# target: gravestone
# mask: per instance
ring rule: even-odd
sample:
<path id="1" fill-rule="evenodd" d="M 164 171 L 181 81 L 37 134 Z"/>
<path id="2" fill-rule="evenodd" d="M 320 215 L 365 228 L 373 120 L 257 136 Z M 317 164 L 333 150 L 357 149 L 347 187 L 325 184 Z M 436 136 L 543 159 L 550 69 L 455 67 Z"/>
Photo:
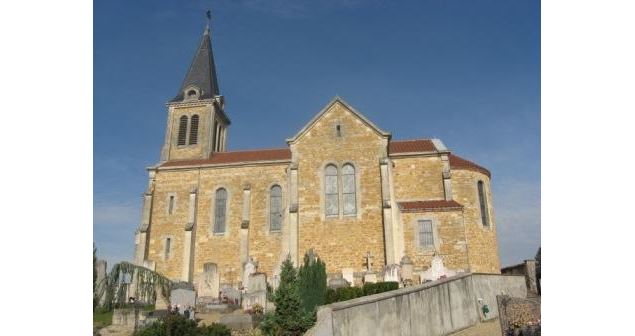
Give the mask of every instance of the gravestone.
<path id="1" fill-rule="evenodd" d="M 203 273 L 199 274 L 196 280 L 198 291 L 198 296 L 207 298 L 209 298 L 205 300 L 210 300 L 217 299 L 219 295 L 220 287 L 220 277 L 218 273 L 218 269 L 216 263 L 205 263 Z"/>
<path id="2" fill-rule="evenodd" d="M 240 291 L 228 285 L 223 285 L 220 290 L 221 294 L 221 301 L 224 303 L 234 304 L 238 304 L 240 301 L 241 295 Z"/>
<path id="3" fill-rule="evenodd" d="M 412 283 L 414 279 L 413 278 L 413 264 L 409 257 L 406 255 L 404 255 L 401 260 L 400 265 L 401 263 L 401 278 L 404 283 L 408 282 Z"/>
<path id="4" fill-rule="evenodd" d="M 258 304 L 265 309 L 267 298 L 267 289 L 266 274 L 262 273 L 255 273 L 250 276 L 249 283 L 249 287 L 247 288 L 247 292 L 243 294 L 243 298 L 242 302 L 243 306 L 243 309 L 250 309 L 253 305 Z"/>
<path id="5" fill-rule="evenodd" d="M 196 293 L 192 285 L 185 282 L 181 282 L 173 285 L 170 295 L 170 303 L 173 307 L 175 305 L 179 307 L 179 311 L 183 312 L 187 307 L 196 307 Z"/>
<path id="6" fill-rule="evenodd" d="M 249 287 L 249 280 L 251 275 L 257 272 L 258 263 L 254 261 L 252 257 L 249 257 L 249 260 L 245 264 L 243 270 L 243 274 L 242 285 L 245 289 Z"/>
<path id="7" fill-rule="evenodd" d="M 368 251 L 365 257 L 366 261 L 366 271 L 363 277 L 363 283 L 376 283 L 377 281 L 377 277 L 375 273 L 372 273 L 371 269 L 373 256 L 371 255 L 370 251 Z"/>
<path id="8" fill-rule="evenodd" d="M 328 281 L 328 287 L 334 289 L 346 287 L 349 287 L 349 282 L 342 277 L 342 274 L 334 274 Z"/>
<path id="9" fill-rule="evenodd" d="M 342 276 L 346 281 L 352 285 L 354 284 L 354 269 L 352 268 L 343 268 L 342 271 Z"/>
<path id="10" fill-rule="evenodd" d="M 143 263 L 143 267 L 144 267 L 153 271 L 156 271 L 156 263 L 154 261 L 148 260 L 144 260 Z"/>
<path id="11" fill-rule="evenodd" d="M 400 284 L 401 284 L 400 271 L 400 266 L 396 264 L 392 264 L 384 267 L 384 277 L 383 281 L 388 282 L 396 282 Z"/>
<path id="12" fill-rule="evenodd" d="M 375 273 L 366 273 L 364 274 L 363 283 L 376 283 L 377 281 L 377 277 Z"/>
<path id="13" fill-rule="evenodd" d="M 422 283 L 428 281 L 435 281 L 443 277 L 448 277 L 456 275 L 455 271 L 448 269 L 443 265 L 443 261 L 441 256 L 435 254 L 432 259 L 431 267 L 425 271 L 420 272 L 420 278 Z"/>

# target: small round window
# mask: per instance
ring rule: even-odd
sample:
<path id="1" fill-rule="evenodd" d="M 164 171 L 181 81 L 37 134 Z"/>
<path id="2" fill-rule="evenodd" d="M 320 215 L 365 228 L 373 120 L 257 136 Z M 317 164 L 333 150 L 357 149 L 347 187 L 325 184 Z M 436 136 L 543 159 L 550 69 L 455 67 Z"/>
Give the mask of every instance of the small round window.
<path id="1" fill-rule="evenodd" d="M 187 96 L 188 98 L 192 98 L 196 97 L 197 93 L 196 90 L 192 89 L 187 92 Z"/>

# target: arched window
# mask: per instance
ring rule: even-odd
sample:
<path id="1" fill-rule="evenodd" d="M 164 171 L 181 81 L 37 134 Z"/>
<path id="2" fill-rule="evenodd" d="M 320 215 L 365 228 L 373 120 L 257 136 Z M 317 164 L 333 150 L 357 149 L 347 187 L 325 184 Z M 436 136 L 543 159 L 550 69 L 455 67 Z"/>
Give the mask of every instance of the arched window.
<path id="1" fill-rule="evenodd" d="M 336 216 L 339 214 L 338 185 L 338 173 L 336 165 L 327 165 L 325 169 L 325 214 L 328 216 Z"/>
<path id="2" fill-rule="evenodd" d="M 198 128 L 199 120 L 199 116 L 194 114 L 191 118 L 190 125 L 189 145 L 193 145 L 197 144 Z"/>
<path id="3" fill-rule="evenodd" d="M 356 214 L 356 191 L 355 172 L 355 168 L 350 164 L 345 164 L 342 169 L 342 173 L 343 195 L 342 199 L 343 201 L 343 215 L 352 215 Z"/>
<path id="4" fill-rule="evenodd" d="M 185 145 L 186 143 L 186 139 L 187 133 L 186 135 L 187 129 L 187 124 L 188 120 L 187 116 L 182 116 L 180 117 L 179 126 L 178 137 L 177 141 L 177 145 Z"/>
<path id="5" fill-rule="evenodd" d="M 478 181 L 477 185 L 478 189 L 478 193 L 480 209 L 481 215 L 482 225 L 486 227 L 489 227 L 489 220 L 487 202 L 486 196 L 485 194 L 484 185 L 483 181 Z"/>
<path id="6" fill-rule="evenodd" d="M 221 188 L 216 191 L 215 195 L 214 222 L 214 233 L 224 233 L 225 231 L 226 214 L 227 202 L 227 191 L 223 188 Z"/>
<path id="7" fill-rule="evenodd" d="M 282 212 L 282 188 L 278 185 L 273 185 L 270 190 L 270 231 L 281 231 L 283 213 Z"/>

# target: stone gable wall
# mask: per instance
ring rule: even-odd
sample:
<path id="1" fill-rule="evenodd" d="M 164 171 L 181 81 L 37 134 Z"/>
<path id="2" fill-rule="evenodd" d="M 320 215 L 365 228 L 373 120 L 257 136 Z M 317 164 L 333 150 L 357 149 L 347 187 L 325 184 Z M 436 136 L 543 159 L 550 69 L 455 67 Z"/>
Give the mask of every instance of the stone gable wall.
<path id="1" fill-rule="evenodd" d="M 339 271 L 343 268 L 353 268 L 356 272 L 364 269 L 364 257 L 368 251 L 375 257 L 373 261 L 373 270 L 381 271 L 384 261 L 384 244 L 381 199 L 381 183 L 379 161 L 385 155 L 387 141 L 345 108 L 342 104 L 335 103 L 292 148 L 293 160 L 298 163 L 299 243 L 298 250 L 300 257 L 311 247 L 325 261 L 328 273 Z M 325 218 L 324 201 L 324 168 L 327 163 L 335 163 L 340 169 L 345 162 L 353 163 L 356 170 L 358 207 L 356 216 L 349 217 Z M 342 137 L 337 137 L 335 126 L 339 122 L 341 126 Z"/>

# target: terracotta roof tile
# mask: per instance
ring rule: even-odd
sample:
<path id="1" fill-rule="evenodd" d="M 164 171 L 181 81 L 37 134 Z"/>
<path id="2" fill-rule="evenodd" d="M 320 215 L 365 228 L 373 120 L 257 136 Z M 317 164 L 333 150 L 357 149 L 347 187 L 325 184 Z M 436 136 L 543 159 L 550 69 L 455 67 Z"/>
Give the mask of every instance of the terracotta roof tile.
<path id="1" fill-rule="evenodd" d="M 432 211 L 455 210 L 459 210 L 463 208 L 463 205 L 453 200 L 448 201 L 444 200 L 428 200 L 426 201 L 417 201 L 399 202 L 398 204 L 400 211 L 405 212 L 417 212 Z"/>
<path id="2" fill-rule="evenodd" d="M 432 141 L 428 139 L 418 139 L 414 140 L 390 141 L 389 146 L 389 154 L 402 153 L 425 152 L 433 152 L 437 150 Z"/>
<path id="3" fill-rule="evenodd" d="M 471 161 L 462 158 L 453 154 L 449 154 L 449 160 L 451 169 L 466 170 L 470 170 L 482 173 L 486 175 L 491 178 L 491 174 L 490 171 L 482 167 Z"/>
<path id="4" fill-rule="evenodd" d="M 176 160 L 163 163 L 160 167 L 171 167 L 197 165 L 205 165 L 222 164 L 237 163 L 261 161 L 266 161 L 291 160 L 291 151 L 287 148 L 279 148 L 277 149 L 264 149 L 258 150 L 238 151 L 222 152 L 214 153 L 209 159 L 183 160 Z"/>

